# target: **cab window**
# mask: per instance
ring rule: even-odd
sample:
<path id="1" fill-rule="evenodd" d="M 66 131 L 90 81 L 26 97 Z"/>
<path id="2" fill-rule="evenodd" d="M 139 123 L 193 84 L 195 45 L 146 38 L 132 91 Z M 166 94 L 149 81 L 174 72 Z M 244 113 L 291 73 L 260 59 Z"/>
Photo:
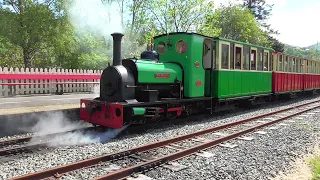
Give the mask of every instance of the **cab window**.
<path id="1" fill-rule="evenodd" d="M 212 66 L 212 68 L 215 69 L 216 62 L 215 57 L 215 41 L 213 41 L 210 39 L 205 39 L 203 43 L 203 67 L 206 69 L 211 69 L 211 64 Z M 211 47 L 212 46 L 214 47 Z"/>
<path id="2" fill-rule="evenodd" d="M 183 40 L 179 40 L 176 44 L 176 52 L 180 54 L 184 54 L 187 50 L 187 43 Z"/>
<path id="3" fill-rule="evenodd" d="M 160 55 L 164 54 L 166 50 L 166 46 L 164 42 L 159 42 L 157 46 L 157 51 Z"/>

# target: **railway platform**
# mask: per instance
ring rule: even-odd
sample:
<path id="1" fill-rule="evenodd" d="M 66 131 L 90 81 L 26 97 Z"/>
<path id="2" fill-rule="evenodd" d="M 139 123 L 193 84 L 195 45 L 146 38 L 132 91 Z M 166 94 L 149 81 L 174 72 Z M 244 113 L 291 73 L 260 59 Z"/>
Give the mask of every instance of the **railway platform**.
<path id="1" fill-rule="evenodd" d="M 45 117 L 51 116 L 55 114 L 71 120 L 77 120 L 79 116 L 79 107 L 81 98 L 93 98 L 98 95 L 91 93 L 83 93 L 79 94 L 71 93 L 73 94 L 55 95 L 43 95 L 25 96 L 21 96 L 6 98 L 0 98 L 0 137 L 20 133 L 24 133 L 28 132 L 29 127 L 31 127 L 41 120 L 44 116 Z M 50 124 L 47 125 L 50 126 Z"/>
<path id="2" fill-rule="evenodd" d="M 0 113 L 1 115 L 5 114 L 9 114 L 12 110 L 24 110 L 21 112 L 29 112 L 28 109 L 33 109 L 37 111 L 44 111 L 54 109 L 61 109 L 59 106 L 62 106 L 62 109 L 68 108 L 72 107 L 71 104 L 76 104 L 76 107 L 79 107 L 81 97 L 82 98 L 93 98 L 97 96 L 99 96 L 98 95 L 90 93 L 83 93 L 79 94 L 71 93 L 73 94 L 55 95 L 43 95 L 21 96 L 4 98 L 0 98 Z"/>

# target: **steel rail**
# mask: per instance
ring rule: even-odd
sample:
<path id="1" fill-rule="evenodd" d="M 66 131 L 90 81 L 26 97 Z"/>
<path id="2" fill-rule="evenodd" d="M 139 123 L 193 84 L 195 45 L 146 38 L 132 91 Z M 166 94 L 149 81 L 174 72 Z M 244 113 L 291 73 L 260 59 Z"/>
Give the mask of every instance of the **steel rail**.
<path id="1" fill-rule="evenodd" d="M 276 111 L 268 113 L 238 121 L 226 124 L 203 130 L 189 134 L 180 136 L 173 138 L 149 144 L 126 150 L 121 151 L 116 153 L 109 154 L 73 163 L 37 172 L 28 174 L 19 177 L 11 178 L 14 180 L 26 180 L 41 179 L 53 177 L 60 177 L 62 174 L 79 169 L 91 167 L 102 162 L 120 158 L 134 154 L 139 152 L 148 151 L 173 143 L 189 139 L 195 136 L 198 136 L 210 133 L 215 131 L 220 130 L 231 127 L 241 124 L 253 121 L 272 115 L 280 113 L 298 108 L 312 104 L 320 102 L 320 100 L 315 101 Z M 170 156 L 164 156 L 163 159 L 159 158 L 146 163 L 142 163 L 131 168 L 126 168 L 121 171 L 124 174 L 120 175 L 115 174 L 117 173 L 113 173 L 107 174 L 108 178 L 122 178 L 128 176 L 134 172 L 141 171 L 149 167 L 153 167 L 164 163 L 170 161 Z M 206 143 L 183 151 L 184 153 L 198 151 L 199 148 L 204 149 L 210 147 L 212 142 L 210 144 Z M 280 119 L 284 120 L 310 110 L 312 109 L 308 109 Z M 175 159 L 187 156 L 180 153 L 176 153 L 171 156 Z M 262 127 L 267 126 L 263 124 L 249 129 L 244 132 L 249 132 Z M 225 141 L 226 137 L 218 139 L 212 144 L 214 145 L 223 141 Z M 280 121 L 279 119 L 276 121 L 265 123 L 269 125 Z M 233 137 L 237 137 L 240 133 L 236 133 L 229 136 Z M 313 109 L 318 108 L 319 106 L 312 108 Z M 106 176 L 103 176 L 102 179 L 106 178 Z"/>

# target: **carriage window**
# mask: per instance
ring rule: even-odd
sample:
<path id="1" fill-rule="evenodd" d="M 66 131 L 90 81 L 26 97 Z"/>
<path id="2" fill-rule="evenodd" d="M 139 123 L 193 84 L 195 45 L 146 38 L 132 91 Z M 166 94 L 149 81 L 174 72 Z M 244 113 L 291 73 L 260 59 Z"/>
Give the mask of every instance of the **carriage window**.
<path id="1" fill-rule="evenodd" d="M 164 54 L 166 50 L 166 46 L 164 42 L 159 42 L 157 46 L 157 50 L 160 55 Z"/>
<path id="2" fill-rule="evenodd" d="M 290 72 L 296 72 L 296 65 L 295 58 L 292 58 L 291 62 L 292 60 L 292 71 Z"/>
<path id="3" fill-rule="evenodd" d="M 292 58 L 290 57 L 286 58 L 288 59 L 288 72 L 292 72 L 292 65 L 293 67 Z"/>
<path id="4" fill-rule="evenodd" d="M 277 67 L 277 71 L 283 71 L 282 64 L 283 64 L 282 61 L 282 55 L 280 55 L 279 58 L 279 66 Z"/>
<path id="5" fill-rule="evenodd" d="M 309 64 L 309 73 L 312 73 L 312 69 L 313 65 L 312 67 L 312 61 L 309 61 L 308 66 Z"/>
<path id="6" fill-rule="evenodd" d="M 315 71 L 316 63 L 314 62 L 312 62 L 312 66 L 313 64 L 312 69 L 313 73 L 315 73 Z"/>
<path id="7" fill-rule="evenodd" d="M 273 57 L 275 56 L 271 55 L 269 59 L 270 64 L 269 62 L 270 65 L 269 70 L 272 71 L 273 71 L 273 66 L 274 62 L 272 61 L 274 60 Z"/>
<path id="8" fill-rule="evenodd" d="M 309 73 L 312 73 L 312 62 L 311 61 L 307 61 L 310 63 L 308 63 L 309 67 Z"/>
<path id="9" fill-rule="evenodd" d="M 301 59 L 300 62 L 300 72 L 303 73 L 304 73 L 304 60 Z"/>
<path id="10" fill-rule="evenodd" d="M 222 51 L 221 64 L 221 68 L 224 69 L 228 69 L 229 67 L 228 68 L 229 56 L 229 45 L 222 44 Z"/>
<path id="11" fill-rule="evenodd" d="M 237 69 L 241 69 L 241 61 L 242 51 L 241 47 L 236 47 L 236 55 L 235 60 L 236 58 L 235 67 Z"/>
<path id="12" fill-rule="evenodd" d="M 256 50 L 252 50 L 251 53 L 250 63 L 251 65 L 251 70 L 256 70 L 257 55 L 257 54 Z"/>
<path id="13" fill-rule="evenodd" d="M 289 63 L 288 62 L 288 56 L 285 57 L 284 67 L 282 68 L 284 68 L 283 71 L 284 72 L 288 72 Z"/>
<path id="14" fill-rule="evenodd" d="M 231 43 L 230 50 L 230 69 L 235 69 L 235 56 L 234 58 L 235 44 L 233 43 Z"/>
<path id="15" fill-rule="evenodd" d="M 269 57 L 268 59 L 268 54 L 269 53 L 265 52 L 264 53 L 263 65 L 264 63 L 263 68 L 264 71 L 268 71 L 269 67 L 268 68 Z"/>
<path id="16" fill-rule="evenodd" d="M 296 59 L 296 72 L 299 73 L 300 72 L 299 67 L 300 69 L 300 60 L 298 59 Z"/>
<path id="17" fill-rule="evenodd" d="M 263 71 L 263 58 L 262 53 L 259 53 L 258 58 L 257 66 L 257 70 L 262 71 Z"/>

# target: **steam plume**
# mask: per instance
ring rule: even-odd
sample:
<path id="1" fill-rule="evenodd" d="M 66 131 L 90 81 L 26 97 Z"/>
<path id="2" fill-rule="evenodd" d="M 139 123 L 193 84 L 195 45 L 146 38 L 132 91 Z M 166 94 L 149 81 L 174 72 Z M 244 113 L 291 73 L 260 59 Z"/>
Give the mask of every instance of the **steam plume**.
<path id="1" fill-rule="evenodd" d="M 101 132 L 90 131 L 84 132 L 77 131 L 55 136 L 46 144 L 50 147 L 55 147 L 64 145 L 68 146 L 73 145 L 79 145 L 95 143 L 108 141 L 116 136 L 128 126 L 124 126 L 123 128 L 119 129 L 112 129 Z M 65 131 L 78 129 L 86 127 L 89 127 L 89 124 L 81 121 L 77 121 L 73 122 L 64 117 L 62 113 L 48 113 L 45 117 L 41 117 L 40 120 L 31 130 L 38 135 L 41 135 L 53 133 Z M 41 139 L 34 137 L 29 143 L 31 144 L 39 142 Z"/>
<path id="2" fill-rule="evenodd" d="M 96 33 L 103 36 L 108 39 L 112 39 L 110 35 L 114 32 L 123 32 L 123 28 L 121 24 L 121 16 L 119 7 L 117 3 L 115 2 L 108 3 L 104 3 L 100 0 L 74 0 L 71 6 L 68 10 L 70 14 L 71 22 L 77 27 L 84 30 L 89 32 Z"/>

